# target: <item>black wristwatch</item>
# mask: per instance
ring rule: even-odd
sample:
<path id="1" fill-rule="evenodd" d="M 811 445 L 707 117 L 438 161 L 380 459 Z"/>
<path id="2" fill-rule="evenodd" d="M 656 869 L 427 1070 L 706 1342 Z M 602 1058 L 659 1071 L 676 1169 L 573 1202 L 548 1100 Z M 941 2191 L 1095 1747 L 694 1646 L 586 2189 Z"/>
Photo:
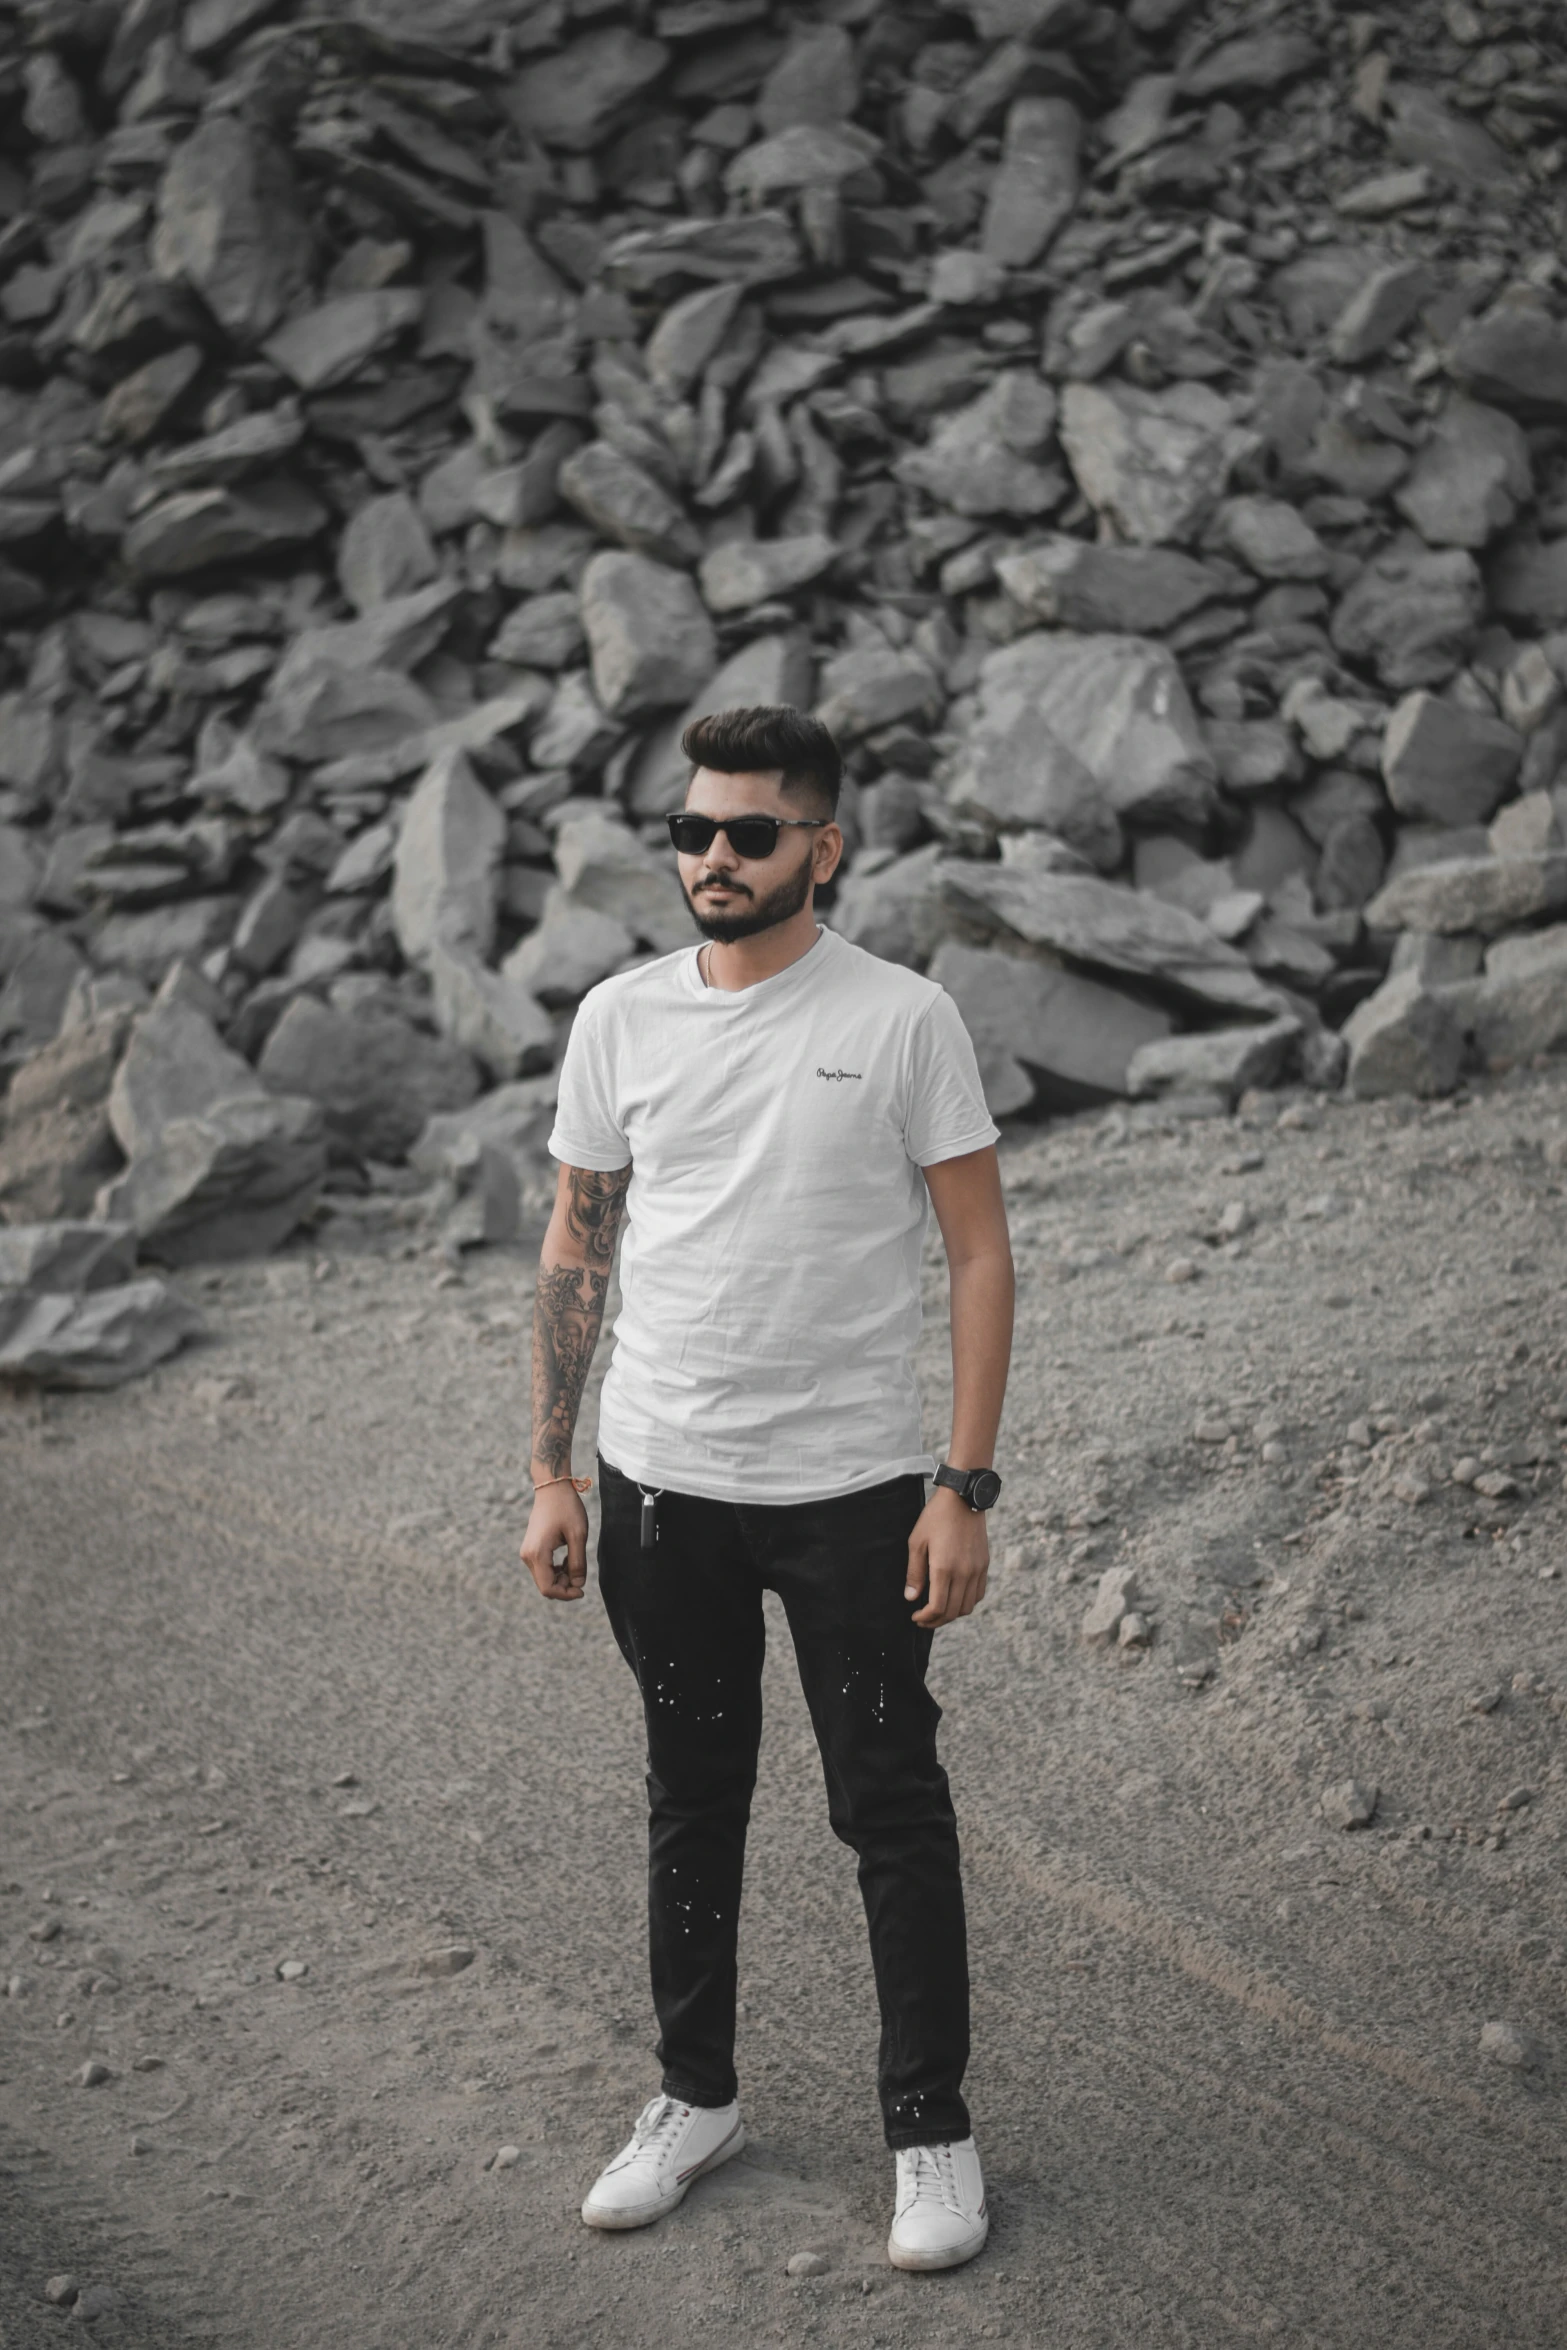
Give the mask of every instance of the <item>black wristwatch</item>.
<path id="1" fill-rule="evenodd" d="M 971 1510 L 978 1512 L 988 1511 L 998 1500 L 1002 1483 L 999 1474 L 989 1467 L 965 1472 L 943 1462 L 937 1469 L 934 1480 L 935 1486 L 943 1486 L 955 1491 L 966 1501 Z"/>

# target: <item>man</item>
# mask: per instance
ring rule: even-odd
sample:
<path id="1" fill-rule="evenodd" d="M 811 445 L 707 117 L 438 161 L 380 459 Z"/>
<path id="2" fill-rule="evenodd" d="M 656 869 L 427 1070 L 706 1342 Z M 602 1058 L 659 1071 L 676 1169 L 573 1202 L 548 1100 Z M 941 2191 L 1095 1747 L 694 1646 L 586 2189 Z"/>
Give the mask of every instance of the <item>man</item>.
<path id="1" fill-rule="evenodd" d="M 744 2143 L 734 2064 L 737 1929 L 745 1838 L 760 1737 L 764 1589 L 782 1598 L 823 1762 L 831 1826 L 857 1853 L 882 2021 L 878 2087 L 897 2178 L 889 2256 L 900 2268 L 947 2268 L 974 2257 L 989 2231 L 982 2177 L 960 2086 L 968 2055 L 968 1977 L 956 1827 L 924 1676 L 935 1629 L 971 1612 L 985 1591 L 994 1455 L 1011 1340 L 1012 1265 L 990 1120 L 967 1032 L 941 987 L 818 926 L 812 899 L 840 862 L 839 754 L 824 727 L 793 709 L 765 707 L 709 715 L 682 738 L 693 768 L 684 811 L 669 818 L 682 887 L 705 943 L 616 973 L 583 999 L 564 1061 L 551 1151 L 562 1163 L 535 1296 L 533 1505 L 521 1554 L 545 1597 L 574 1601 L 585 1591 L 587 1523 L 570 1449 L 623 1218 L 622 1306 L 599 1418 L 600 1586 L 616 1639 L 641 1685 L 649 1747 L 651 1968 L 663 2085 L 581 2207 L 588 2225 L 629 2229 L 659 2218 Z M 949 1261 L 954 1398 L 950 1448 L 930 1500 L 910 1352 L 919 1327 L 922 1239 L 933 1203 Z"/>

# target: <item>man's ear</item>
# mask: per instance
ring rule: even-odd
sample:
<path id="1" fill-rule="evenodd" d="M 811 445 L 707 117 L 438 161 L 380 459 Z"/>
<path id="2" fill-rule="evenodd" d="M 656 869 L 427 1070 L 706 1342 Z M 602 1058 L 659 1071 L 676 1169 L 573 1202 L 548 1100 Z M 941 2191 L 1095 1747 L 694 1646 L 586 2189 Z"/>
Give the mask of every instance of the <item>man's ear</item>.
<path id="1" fill-rule="evenodd" d="M 845 846 L 843 833 L 837 823 L 831 823 L 815 835 L 812 867 L 813 883 L 824 883 L 831 878 L 841 860 Z"/>

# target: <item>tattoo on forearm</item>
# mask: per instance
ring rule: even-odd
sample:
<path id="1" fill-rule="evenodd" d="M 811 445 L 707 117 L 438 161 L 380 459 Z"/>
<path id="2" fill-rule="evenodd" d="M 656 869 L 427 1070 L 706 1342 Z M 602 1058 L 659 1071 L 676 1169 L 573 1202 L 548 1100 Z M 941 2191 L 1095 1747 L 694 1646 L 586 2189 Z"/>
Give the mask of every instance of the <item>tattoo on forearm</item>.
<path id="1" fill-rule="evenodd" d="M 571 1168 L 566 1205 L 567 1227 L 573 1239 L 582 1245 L 588 1264 L 607 1268 L 612 1260 L 632 1170 L 628 1167 L 604 1173 Z"/>
<path id="2" fill-rule="evenodd" d="M 567 1204 L 567 1225 L 572 1238 L 582 1245 L 587 1262 L 541 1266 L 535 1295 L 532 1361 L 534 1459 L 553 1475 L 569 1471 L 576 1418 L 603 1317 L 612 1260 L 631 1172 L 628 1167 L 606 1175 L 572 1169 Z"/>

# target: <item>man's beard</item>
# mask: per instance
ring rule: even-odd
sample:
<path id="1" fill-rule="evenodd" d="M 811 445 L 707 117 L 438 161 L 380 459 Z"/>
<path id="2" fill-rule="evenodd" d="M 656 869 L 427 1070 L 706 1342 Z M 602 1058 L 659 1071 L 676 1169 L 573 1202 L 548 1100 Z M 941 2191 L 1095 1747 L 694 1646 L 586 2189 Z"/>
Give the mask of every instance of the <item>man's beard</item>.
<path id="1" fill-rule="evenodd" d="M 811 859 L 805 859 L 796 873 L 768 894 L 735 908 L 716 911 L 704 907 L 701 883 L 695 896 L 681 885 L 688 906 L 700 931 L 715 943 L 731 943 L 766 931 L 790 919 L 806 905 L 813 883 Z M 730 885 L 739 896 L 744 886 L 736 883 Z"/>

